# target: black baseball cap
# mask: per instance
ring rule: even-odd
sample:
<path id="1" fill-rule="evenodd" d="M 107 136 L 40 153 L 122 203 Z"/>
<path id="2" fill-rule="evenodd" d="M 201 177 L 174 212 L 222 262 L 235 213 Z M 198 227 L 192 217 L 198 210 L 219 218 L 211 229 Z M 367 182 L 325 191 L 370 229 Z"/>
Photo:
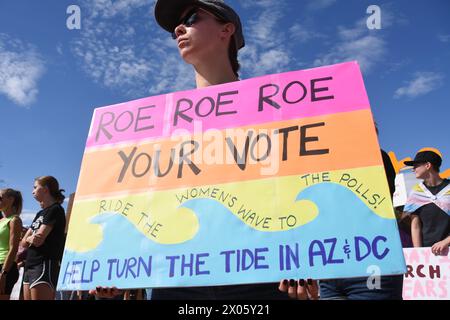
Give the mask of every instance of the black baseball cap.
<path id="1" fill-rule="evenodd" d="M 245 46 L 245 42 L 242 30 L 241 20 L 236 12 L 222 0 L 158 0 L 155 6 L 155 19 L 161 27 L 167 31 L 172 33 L 179 24 L 182 12 L 189 6 L 197 6 L 206 10 L 212 13 L 224 21 L 233 23 L 236 29 L 233 35 L 237 50 L 238 50 Z"/>
<path id="2" fill-rule="evenodd" d="M 417 164 L 425 163 L 429 162 L 433 165 L 435 169 L 439 169 L 442 163 L 442 158 L 436 153 L 432 151 L 422 151 L 417 153 L 413 161 L 404 161 L 404 164 L 408 166 L 413 166 Z"/>

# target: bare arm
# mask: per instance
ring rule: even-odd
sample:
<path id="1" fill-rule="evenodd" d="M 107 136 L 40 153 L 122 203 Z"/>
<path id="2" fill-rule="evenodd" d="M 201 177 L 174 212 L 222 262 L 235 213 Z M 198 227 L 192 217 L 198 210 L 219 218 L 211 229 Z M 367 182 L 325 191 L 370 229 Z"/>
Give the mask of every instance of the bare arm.
<path id="1" fill-rule="evenodd" d="M 448 246 L 450 246 L 450 236 L 448 236 L 448 237 L 441 241 L 445 242 L 443 243 L 446 244 Z"/>
<path id="2" fill-rule="evenodd" d="M 32 236 L 33 229 L 29 228 L 23 237 L 20 243 L 21 246 L 25 248 L 28 248 L 30 244 L 29 243 L 27 240 L 28 238 Z"/>
<path id="3" fill-rule="evenodd" d="M 9 222 L 10 226 L 10 231 L 9 250 L 7 256 L 3 265 L 2 271 L 4 271 L 8 272 L 11 268 L 11 267 L 15 260 L 17 253 L 20 241 L 20 239 L 22 228 L 22 222 L 20 218 L 19 217 L 15 217 Z"/>
<path id="4" fill-rule="evenodd" d="M 419 216 L 415 215 L 411 215 L 411 235 L 414 248 L 415 247 L 422 247 L 422 225 Z"/>
<path id="5" fill-rule="evenodd" d="M 44 243 L 46 238 L 49 234 L 53 228 L 53 225 L 48 225 L 42 224 L 39 228 L 36 233 L 31 236 L 27 239 L 27 242 L 36 247 L 40 247 Z"/>

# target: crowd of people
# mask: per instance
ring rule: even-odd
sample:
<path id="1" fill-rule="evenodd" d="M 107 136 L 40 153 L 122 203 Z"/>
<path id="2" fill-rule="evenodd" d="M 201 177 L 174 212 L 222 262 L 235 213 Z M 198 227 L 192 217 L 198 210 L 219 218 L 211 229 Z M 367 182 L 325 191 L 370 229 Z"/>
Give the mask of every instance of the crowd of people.
<path id="1" fill-rule="evenodd" d="M 49 175 L 35 179 L 33 190 L 33 196 L 42 209 L 38 212 L 29 228 L 23 227 L 20 217 L 23 202 L 21 192 L 10 188 L 0 189 L 0 299 L 9 300 L 14 285 L 21 287 L 19 299 L 30 300 L 91 300 L 100 299 L 141 300 L 150 299 L 154 300 L 231 299 L 302 299 L 333 299 L 402 300 L 403 275 L 381 276 L 379 288 L 368 288 L 368 278 L 334 279 L 316 281 L 312 279 L 283 279 L 278 283 L 179 288 L 121 290 L 114 287 L 110 288 L 98 287 L 89 291 L 57 292 L 56 287 L 64 248 L 66 223 L 65 211 L 61 205 L 65 198 L 57 180 Z M 417 178 L 424 181 L 414 187 L 409 196 L 405 206 L 401 208 L 403 214 L 398 216 L 399 230 L 404 233 L 402 240 L 403 247 L 430 247 L 434 255 L 448 255 L 450 243 L 450 181 L 439 176 L 442 159 L 438 154 L 432 151 L 423 151 L 418 153 L 413 161 L 404 162 L 412 167 Z M 395 172 L 389 159 L 382 150 L 387 179 L 391 187 L 395 178 Z M 23 278 L 19 279 L 19 268 L 23 268 Z M 395 189 L 391 188 L 391 196 Z"/>
<path id="2" fill-rule="evenodd" d="M 34 184 L 33 195 L 42 208 L 36 215 L 30 228 L 23 235 L 20 215 L 22 208 L 22 194 L 14 189 L 0 189 L 0 210 L 3 215 L 0 222 L 0 299 L 8 299 L 12 289 L 18 278 L 18 267 L 23 266 L 23 296 L 24 300 L 55 299 L 56 287 L 65 238 L 64 232 L 66 223 L 64 210 L 61 204 L 65 200 L 57 180 L 50 176 L 37 178 Z M 171 33 L 177 44 L 182 59 L 194 68 L 197 88 L 237 81 L 239 69 L 238 52 L 245 44 L 240 18 L 234 10 L 221 0 L 158 0 L 155 7 L 155 19 L 161 27 Z M 284 279 L 277 283 L 219 286 L 123 290 L 98 287 L 87 292 L 77 291 L 58 294 L 58 299 L 150 299 L 154 300 L 169 299 L 179 300 L 206 299 L 249 299 L 253 300 L 290 299 L 351 299 L 402 299 L 402 289 L 403 275 L 382 277 L 380 288 L 367 288 L 367 278 L 340 279 L 316 281 L 312 279 Z M 417 153 L 415 160 L 404 163 L 412 166 L 417 178 L 424 181 L 414 188 L 403 211 L 398 220 L 404 246 L 430 246 L 434 254 L 447 254 L 450 243 L 450 188 L 448 179 L 442 179 L 439 175 L 442 158 L 432 150 Z M 384 165 L 392 196 L 395 173 L 387 155 L 382 151 Z"/>
<path id="3" fill-rule="evenodd" d="M 21 192 L 10 188 L 0 190 L 0 210 L 2 214 L 0 221 L 0 299 L 10 299 L 11 292 L 19 277 L 19 268 L 23 268 L 22 290 L 21 295 L 24 300 L 50 300 L 55 299 L 56 287 L 65 241 L 65 232 L 66 220 L 65 211 L 61 205 L 65 198 L 57 180 L 51 176 L 43 176 L 35 179 L 32 195 L 42 209 L 36 215 L 30 227 L 26 229 L 23 228 L 20 216 L 22 209 L 23 201 Z"/>

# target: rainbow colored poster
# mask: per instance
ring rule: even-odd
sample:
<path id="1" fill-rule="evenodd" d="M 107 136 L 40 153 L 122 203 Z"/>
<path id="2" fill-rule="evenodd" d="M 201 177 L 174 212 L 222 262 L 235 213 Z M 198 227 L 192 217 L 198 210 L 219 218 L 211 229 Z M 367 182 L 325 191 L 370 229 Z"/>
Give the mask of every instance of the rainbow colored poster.
<path id="1" fill-rule="evenodd" d="M 86 290 L 100 285 L 124 288 L 198 286 L 274 282 L 287 278 L 311 278 L 316 279 L 370 276 L 375 270 L 384 275 L 405 273 L 405 263 L 369 103 L 358 63 L 350 62 L 320 68 L 277 74 L 200 89 L 146 98 L 95 110 L 82 163 L 58 284 L 58 290 Z"/>

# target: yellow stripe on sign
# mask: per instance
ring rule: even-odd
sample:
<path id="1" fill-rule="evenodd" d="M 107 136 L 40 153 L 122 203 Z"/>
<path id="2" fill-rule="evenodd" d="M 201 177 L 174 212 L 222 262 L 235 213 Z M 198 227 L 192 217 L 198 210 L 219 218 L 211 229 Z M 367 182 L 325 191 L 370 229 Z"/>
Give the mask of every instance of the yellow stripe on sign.
<path id="1" fill-rule="evenodd" d="M 101 227 L 90 223 L 91 218 L 102 212 L 115 212 L 123 215 L 133 223 L 140 232 L 157 243 L 168 244 L 180 243 L 193 238 L 199 227 L 197 218 L 194 212 L 181 206 L 188 201 L 196 199 L 211 199 L 220 203 L 238 218 L 254 229 L 267 232 L 277 232 L 299 227 L 313 221 L 319 213 L 315 204 L 309 201 L 295 201 L 297 195 L 304 189 L 314 184 L 328 182 L 339 184 L 346 187 L 359 197 L 375 214 L 387 219 L 395 219 L 384 170 L 381 166 L 325 172 L 314 174 L 263 179 L 234 183 L 168 190 L 135 194 L 125 194 L 89 200 L 75 200 L 69 228 L 70 230 L 66 245 L 68 249 L 80 252 L 91 250 L 99 244 L 102 238 Z"/>

